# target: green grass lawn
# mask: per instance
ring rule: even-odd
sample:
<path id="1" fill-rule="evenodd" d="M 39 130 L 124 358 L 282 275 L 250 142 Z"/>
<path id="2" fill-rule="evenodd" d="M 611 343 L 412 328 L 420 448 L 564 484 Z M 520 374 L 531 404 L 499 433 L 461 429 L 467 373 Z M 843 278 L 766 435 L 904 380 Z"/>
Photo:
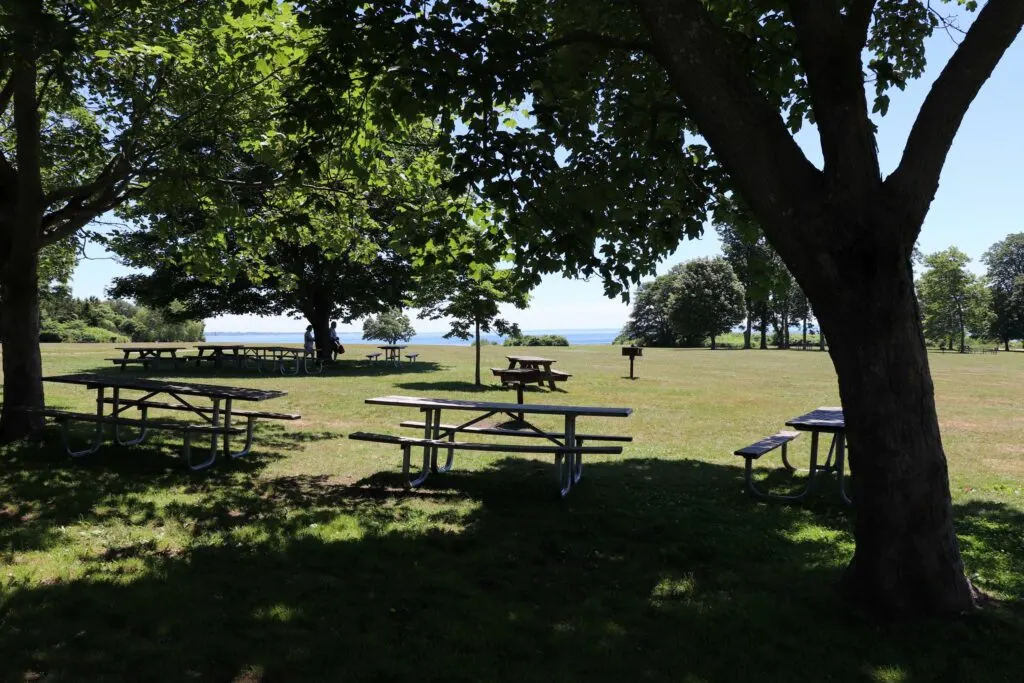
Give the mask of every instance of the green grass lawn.
<path id="1" fill-rule="evenodd" d="M 810 351 L 728 351 L 645 349 L 632 382 L 617 346 L 528 349 L 557 359 L 557 368 L 574 374 L 561 391 L 527 390 L 527 402 L 632 406 L 629 419 L 582 418 L 581 429 L 634 435 L 621 456 L 588 459 L 583 481 L 567 500 L 559 500 L 550 459 L 459 452 L 455 472 L 434 477 L 410 494 L 399 487 L 400 452 L 396 447 L 347 440 L 352 430 L 398 432 L 397 422 L 418 417 L 412 410 L 364 405 L 364 398 L 388 394 L 508 400 L 515 394 L 493 385 L 488 367 L 504 364 L 505 347 L 484 346 L 485 388 L 473 387 L 472 347 L 421 347 L 416 365 L 359 362 L 368 347 L 352 345 L 340 365 L 321 377 L 283 377 L 232 371 L 188 371 L 194 381 L 286 390 L 289 395 L 259 407 L 303 414 L 299 422 L 261 424 L 253 456 L 190 475 L 177 465 L 180 437 L 168 435 L 139 448 L 104 447 L 97 455 L 74 462 L 65 456 L 54 428 L 45 447 L 19 446 L 0 451 L 0 680 L 431 681 L 1024 681 L 1024 614 L 1015 606 L 1024 595 L 1024 417 L 1024 354 L 931 355 L 931 361 L 962 549 L 972 581 L 999 600 L 979 613 L 955 622 L 877 625 L 838 600 L 833 586 L 852 552 L 851 515 L 827 486 L 804 506 L 758 503 L 743 493 L 742 462 L 731 451 L 781 428 L 785 420 L 820 405 L 839 404 L 834 371 L 826 354 Z M 45 374 L 104 369 L 112 348 L 99 345 L 43 345 Z M 91 411 L 92 393 L 75 386 L 46 385 L 48 405 Z M 806 457 L 807 437 L 791 445 L 795 458 Z"/>

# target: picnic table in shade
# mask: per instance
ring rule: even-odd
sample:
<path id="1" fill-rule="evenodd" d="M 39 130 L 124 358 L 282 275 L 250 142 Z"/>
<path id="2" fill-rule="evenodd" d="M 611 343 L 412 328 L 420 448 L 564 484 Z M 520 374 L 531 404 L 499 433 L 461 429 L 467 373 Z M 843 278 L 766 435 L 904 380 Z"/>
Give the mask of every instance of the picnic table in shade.
<path id="1" fill-rule="evenodd" d="M 264 372 L 264 366 L 269 360 L 272 370 L 278 370 L 284 375 L 297 375 L 300 369 L 304 370 L 306 374 L 319 374 L 323 369 L 323 361 L 314 354 L 307 353 L 304 347 L 299 346 L 263 345 L 245 345 L 241 351 L 244 361 L 253 361 L 260 372 Z"/>
<path id="2" fill-rule="evenodd" d="M 56 410 L 43 410 L 45 415 L 61 420 L 64 430 L 65 447 L 70 455 L 77 457 L 96 452 L 102 444 L 104 424 L 113 424 L 115 440 L 120 445 L 133 445 L 144 441 L 150 428 L 182 432 L 186 436 L 182 457 L 188 469 L 197 470 L 212 466 L 221 451 L 225 457 L 238 458 L 251 452 L 254 425 L 257 418 L 294 420 L 300 417 L 295 415 L 233 409 L 235 401 L 258 402 L 285 396 L 287 392 L 282 391 L 171 381 L 82 373 L 45 377 L 43 381 L 83 386 L 96 392 L 95 415 Z M 71 451 L 68 441 L 68 424 L 76 421 L 89 422 L 97 425 L 92 444 L 83 451 Z M 180 411 L 199 418 L 200 424 L 163 423 L 148 416 L 151 410 Z M 191 437 L 193 433 L 210 435 L 210 456 L 196 465 L 191 462 Z M 240 451 L 232 452 L 230 437 L 245 431 L 247 441 Z M 121 427 L 136 426 L 139 431 L 137 438 L 131 440 L 121 439 Z M 132 407 L 141 413 L 141 419 L 124 418 L 123 413 Z M 248 422 L 246 430 L 232 426 L 233 418 L 246 418 Z M 142 396 L 124 397 L 124 391 L 141 392 Z M 169 401 L 163 402 L 152 400 L 158 397 L 167 397 Z M 194 399 L 205 399 L 210 403 L 204 406 Z"/>
<path id="3" fill-rule="evenodd" d="M 244 361 L 244 354 L 245 344 L 196 344 L 195 347 L 198 351 L 198 355 L 195 358 L 197 364 L 206 361 L 211 361 L 216 368 L 223 367 L 225 360 L 228 360 L 241 369 Z"/>
<path id="4" fill-rule="evenodd" d="M 807 487 L 803 495 L 810 491 L 817 476 L 822 473 L 836 472 L 840 498 L 847 504 L 853 504 L 845 489 L 846 448 L 845 443 L 845 422 L 842 407 L 819 407 L 810 412 L 786 421 L 786 425 L 800 431 L 811 432 L 810 461 Z M 833 435 L 828 454 L 824 463 L 818 464 L 819 434 Z M 790 469 L 795 470 L 789 463 L 784 463 Z"/>
<path id="5" fill-rule="evenodd" d="M 576 424 L 579 417 L 628 417 L 632 412 L 632 408 L 528 404 L 411 397 L 394 395 L 365 399 L 367 404 L 418 409 L 425 418 L 420 422 L 404 422 L 400 425 L 424 429 L 423 439 L 413 439 L 390 435 L 356 432 L 348 436 L 353 439 L 397 444 L 403 448 L 403 470 L 406 487 L 415 487 L 424 482 L 430 472 L 448 472 L 452 467 L 454 450 L 490 452 L 554 453 L 561 495 L 565 497 L 582 476 L 582 455 L 587 454 L 621 454 L 621 446 L 583 446 L 584 439 L 603 441 L 631 441 L 631 437 L 608 435 L 585 435 L 577 432 Z M 534 437 L 545 440 L 544 445 L 528 445 L 467 442 L 455 442 L 456 433 L 475 433 L 494 436 Z M 560 416 L 564 419 L 563 431 L 557 433 L 546 431 L 516 417 L 522 414 Z M 479 426 L 485 420 L 499 413 L 518 420 L 516 429 Z M 410 451 L 413 446 L 423 446 L 423 463 L 421 473 L 413 479 L 410 475 Z M 476 413 L 458 424 L 442 424 L 442 414 L 450 411 Z M 440 448 L 448 451 L 447 462 L 439 467 L 437 455 Z"/>
<path id="6" fill-rule="evenodd" d="M 122 371 L 130 364 L 141 364 L 145 370 L 152 365 L 159 365 L 162 360 L 168 361 L 169 365 L 173 367 L 180 359 L 176 353 L 187 348 L 182 346 L 172 346 L 160 344 L 134 344 L 130 345 L 115 346 L 116 350 L 122 351 L 124 357 L 107 359 L 116 364 L 120 364 Z"/>

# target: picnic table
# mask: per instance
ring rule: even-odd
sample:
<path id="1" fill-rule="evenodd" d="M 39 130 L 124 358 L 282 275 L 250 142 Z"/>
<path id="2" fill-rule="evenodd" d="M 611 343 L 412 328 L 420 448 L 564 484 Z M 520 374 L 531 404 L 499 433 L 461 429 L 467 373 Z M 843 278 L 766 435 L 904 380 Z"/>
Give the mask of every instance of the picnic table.
<path id="1" fill-rule="evenodd" d="M 582 476 L 582 455 L 587 454 L 617 454 L 622 452 L 622 446 L 584 446 L 585 441 L 631 441 L 631 437 L 623 436 L 579 433 L 576 429 L 577 418 L 588 416 L 603 417 L 628 417 L 632 412 L 631 408 L 580 406 L 535 405 L 463 400 L 423 398 L 393 395 L 366 399 L 367 404 L 418 409 L 423 415 L 423 420 L 402 422 L 399 426 L 423 429 L 423 438 L 409 438 L 393 435 L 358 432 L 348 435 L 353 439 L 396 444 L 402 447 L 404 483 L 407 489 L 418 486 L 426 480 L 429 474 L 449 471 L 453 464 L 454 450 L 480 451 L 484 452 L 553 453 L 561 496 L 566 496 Z M 491 436 L 530 437 L 541 439 L 547 443 L 529 445 L 468 442 L 455 442 L 457 433 L 472 433 Z M 562 416 L 564 426 L 561 432 L 546 431 L 520 418 L 522 414 Z M 414 479 L 410 477 L 411 448 L 415 446 L 423 446 L 423 459 L 421 471 Z M 505 415 L 516 421 L 516 429 L 499 426 L 482 426 L 483 421 L 496 415 Z M 467 420 L 453 424 L 442 424 L 442 414 L 450 411 L 476 413 Z M 446 464 L 438 465 L 438 452 L 441 448 L 448 451 Z"/>
<path id="2" fill-rule="evenodd" d="M 837 474 L 839 496 L 846 504 L 853 504 L 845 489 L 846 471 L 845 422 L 842 407 L 825 406 L 786 421 L 785 425 L 794 428 L 796 432 L 780 432 L 735 452 L 747 459 L 746 479 L 749 490 L 759 498 L 794 501 L 804 499 L 813 488 L 819 475 L 833 472 Z M 754 486 L 751 473 L 751 461 L 781 446 L 781 456 L 784 467 L 793 473 L 798 470 L 787 459 L 786 444 L 797 437 L 800 432 L 811 432 L 810 458 L 806 486 L 802 491 L 791 495 L 772 494 L 759 491 Z M 831 435 L 832 439 L 825 461 L 819 464 L 819 443 L 821 434 Z"/>
<path id="3" fill-rule="evenodd" d="M 551 389 L 555 389 L 555 381 L 567 379 L 569 375 L 565 373 L 561 373 L 557 371 L 552 371 L 551 366 L 556 360 L 535 356 L 527 356 L 509 355 L 505 357 L 509 361 L 508 370 L 520 369 L 531 370 L 537 373 L 535 381 L 541 386 L 546 381 Z M 505 383 L 504 377 L 502 380 Z"/>
<path id="4" fill-rule="evenodd" d="M 298 375 L 300 368 L 307 374 L 319 374 L 323 369 L 323 361 L 314 354 L 307 353 L 303 347 L 293 346 L 273 346 L 245 345 L 241 351 L 244 361 L 253 360 L 260 373 L 264 372 L 264 365 L 268 360 L 271 364 L 271 368 L 279 370 L 282 375 Z"/>
<path id="5" fill-rule="evenodd" d="M 186 348 L 182 346 L 173 346 L 154 344 L 138 344 L 117 346 L 114 348 L 123 352 L 123 357 L 106 359 L 120 365 L 123 372 L 128 364 L 140 364 L 147 370 L 151 364 L 158 365 L 162 359 L 168 360 L 172 368 L 180 359 L 176 356 L 177 352 Z"/>
<path id="6" fill-rule="evenodd" d="M 389 360 L 395 363 L 399 363 L 401 358 L 401 351 L 407 347 L 406 345 L 387 344 L 376 347 L 384 351 L 385 361 Z"/>
<path id="7" fill-rule="evenodd" d="M 259 402 L 285 396 L 286 391 L 268 390 L 82 373 L 45 377 L 43 381 L 83 386 L 96 392 L 96 413 L 80 413 L 51 409 L 38 411 L 61 422 L 65 449 L 73 458 L 95 453 L 102 446 L 104 424 L 113 424 L 115 442 L 126 446 L 142 443 L 152 428 L 184 433 L 184 445 L 181 458 L 190 470 L 204 469 L 214 464 L 220 451 L 228 458 L 242 457 L 251 451 L 255 421 L 259 418 L 295 420 L 299 415 L 233 409 L 235 401 Z M 96 427 L 92 443 L 84 450 L 72 451 L 69 441 L 69 425 L 76 422 L 94 423 Z M 186 424 L 154 420 L 148 415 L 151 410 L 181 411 L 199 418 L 201 424 Z M 191 438 L 193 434 L 210 436 L 210 456 L 197 464 L 191 461 Z M 245 432 L 246 440 L 241 450 L 232 453 L 230 437 Z M 125 427 L 136 427 L 139 433 L 135 439 L 122 439 L 121 430 Z M 141 419 L 124 417 L 123 412 L 133 408 L 141 413 Z M 248 426 L 244 429 L 233 426 L 233 418 L 245 418 Z M 142 396 L 124 397 L 124 391 L 141 392 Z M 206 399 L 210 405 L 201 405 L 194 399 Z M 155 401 L 156 397 L 167 397 L 168 401 Z"/>
<path id="8" fill-rule="evenodd" d="M 226 359 L 232 362 L 240 369 L 243 365 L 245 344 L 196 344 L 195 347 L 198 351 L 198 355 L 195 358 L 197 365 L 202 362 L 207 361 L 212 362 L 215 368 L 222 368 Z"/>

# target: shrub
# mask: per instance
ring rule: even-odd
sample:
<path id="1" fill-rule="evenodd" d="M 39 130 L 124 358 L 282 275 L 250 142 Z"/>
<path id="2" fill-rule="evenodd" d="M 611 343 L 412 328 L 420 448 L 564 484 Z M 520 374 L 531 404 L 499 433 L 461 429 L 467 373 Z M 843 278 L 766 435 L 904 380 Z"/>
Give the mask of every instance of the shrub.
<path id="1" fill-rule="evenodd" d="M 520 336 L 509 337 L 504 340 L 504 346 L 569 346 L 569 342 L 564 336 L 558 335 L 518 335 Z"/>

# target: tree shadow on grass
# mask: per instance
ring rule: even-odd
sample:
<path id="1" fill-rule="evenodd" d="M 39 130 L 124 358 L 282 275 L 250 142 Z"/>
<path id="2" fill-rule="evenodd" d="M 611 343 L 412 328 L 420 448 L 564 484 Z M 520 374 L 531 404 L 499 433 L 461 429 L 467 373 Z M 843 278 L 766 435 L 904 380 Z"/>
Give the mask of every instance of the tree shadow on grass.
<path id="1" fill-rule="evenodd" d="M 897 670 L 905 681 L 1016 680 L 1021 623 L 1010 615 L 989 613 L 951 624 L 877 625 L 858 618 L 834 596 L 837 567 L 849 557 L 847 512 L 757 503 L 742 495 L 741 469 L 699 462 L 633 459 L 586 464 L 583 482 L 566 501 L 558 499 L 550 462 L 507 457 L 481 470 L 434 476 L 416 493 L 396 492 L 397 476 L 384 472 L 349 486 L 311 475 L 255 481 L 251 476 L 225 477 L 153 511 L 167 526 L 188 523 L 189 543 L 169 548 L 161 539 L 125 536 L 101 550 L 78 554 L 84 575 L 71 581 L 9 585 L 0 599 L 0 669 L 4 678 L 142 680 L 254 680 L 437 681 L 521 680 L 868 681 Z M 999 505 L 961 510 L 981 527 L 1021 522 L 1020 515 Z M 1009 548 L 1019 566 L 1024 548 Z M 979 544 L 996 540 L 978 532 Z"/>

